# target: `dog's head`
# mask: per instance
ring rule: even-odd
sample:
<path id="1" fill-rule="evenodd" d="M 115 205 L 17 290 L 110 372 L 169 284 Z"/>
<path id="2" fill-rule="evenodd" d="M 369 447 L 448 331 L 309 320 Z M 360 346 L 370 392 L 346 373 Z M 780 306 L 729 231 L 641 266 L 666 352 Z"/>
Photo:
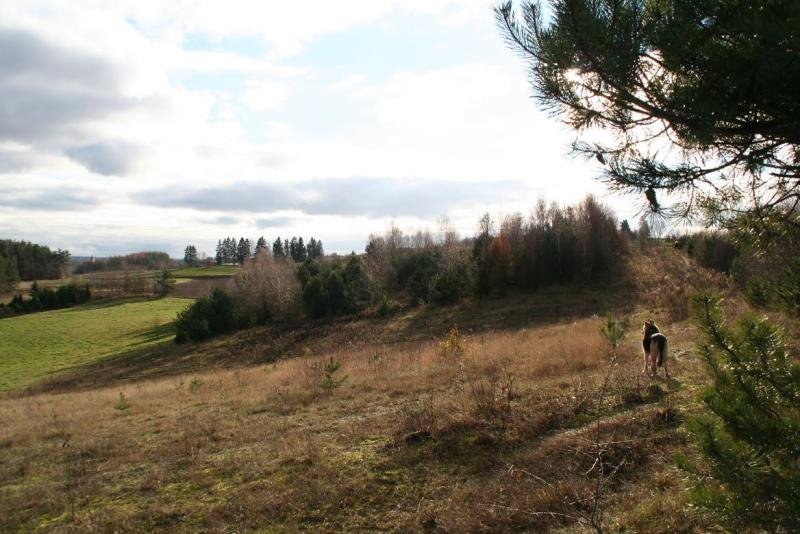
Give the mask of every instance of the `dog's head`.
<path id="1" fill-rule="evenodd" d="M 653 335 L 651 334 L 659 332 L 658 328 L 652 320 L 645 320 L 643 323 L 643 327 L 642 332 L 644 336 Z"/>

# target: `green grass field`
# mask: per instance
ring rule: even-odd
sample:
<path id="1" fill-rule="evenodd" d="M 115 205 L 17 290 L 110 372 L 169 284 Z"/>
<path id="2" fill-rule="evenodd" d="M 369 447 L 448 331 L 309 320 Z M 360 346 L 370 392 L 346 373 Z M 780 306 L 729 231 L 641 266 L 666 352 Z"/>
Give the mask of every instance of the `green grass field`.
<path id="1" fill-rule="evenodd" d="M 196 278 L 219 277 L 228 277 L 238 272 L 239 268 L 238 266 L 228 265 L 216 265 L 208 267 L 183 268 L 172 271 L 173 276 L 180 278 Z"/>
<path id="2" fill-rule="evenodd" d="M 90 304 L 73 308 L 29 314 L 0 320 L 0 390 L 25 386 L 52 373 L 149 345 L 166 341 L 174 334 L 169 326 L 178 312 L 190 305 L 186 299 L 165 298 L 156 300 L 128 300 Z"/>

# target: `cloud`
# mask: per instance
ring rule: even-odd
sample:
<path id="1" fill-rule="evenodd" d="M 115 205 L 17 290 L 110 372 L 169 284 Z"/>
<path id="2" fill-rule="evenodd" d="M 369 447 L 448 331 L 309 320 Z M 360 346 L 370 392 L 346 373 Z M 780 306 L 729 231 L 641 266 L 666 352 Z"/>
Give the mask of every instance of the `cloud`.
<path id="1" fill-rule="evenodd" d="M 80 134 L 80 126 L 86 121 L 106 118 L 112 113 L 129 108 L 132 103 L 120 93 L 120 74 L 112 62 L 100 57 L 85 54 L 55 45 L 28 31 L 4 28 L 0 28 L 0 93 L 0 140 L 12 141 L 30 144 L 48 143 Z"/>
<path id="2" fill-rule="evenodd" d="M 276 215 L 256 219 L 255 222 L 258 229 L 262 229 L 279 228 L 289 226 L 298 221 L 298 217 L 292 216 L 282 216 Z"/>
<path id="3" fill-rule="evenodd" d="M 320 179 L 291 183 L 236 182 L 227 186 L 185 191 L 152 190 L 135 194 L 134 199 L 140 203 L 161 207 L 180 207 L 201 210 L 216 210 L 246 212 L 267 212 L 283 210 L 296 210 L 311 215 L 335 215 L 375 217 L 400 216 L 433 217 L 446 212 L 452 207 L 468 204 L 485 204 L 489 198 L 493 202 L 516 197 L 525 186 L 519 182 L 508 181 L 494 182 L 461 182 L 433 179 L 348 178 L 344 179 Z"/>
<path id="4" fill-rule="evenodd" d="M 228 216 L 219 216 L 213 220 L 213 224 L 222 225 L 237 225 L 241 223 L 241 219 L 236 217 Z"/>
<path id="5" fill-rule="evenodd" d="M 46 211 L 81 211 L 98 205 L 98 198 L 88 193 L 76 193 L 69 191 L 60 191 L 51 189 L 46 192 L 29 193 L 18 189 L 13 189 L 0 195 L 0 206 L 23 210 Z"/>
<path id="6" fill-rule="evenodd" d="M 259 111 L 276 110 L 281 108 L 289 96 L 289 89 L 287 85 L 270 81 L 252 81 L 248 83 L 242 99 L 251 109 Z"/>
<path id="7" fill-rule="evenodd" d="M 70 158 L 86 167 L 91 172 L 102 175 L 114 175 L 118 176 L 125 175 L 132 171 L 141 152 L 140 148 L 128 143 L 95 143 L 67 149 L 65 153 Z"/>

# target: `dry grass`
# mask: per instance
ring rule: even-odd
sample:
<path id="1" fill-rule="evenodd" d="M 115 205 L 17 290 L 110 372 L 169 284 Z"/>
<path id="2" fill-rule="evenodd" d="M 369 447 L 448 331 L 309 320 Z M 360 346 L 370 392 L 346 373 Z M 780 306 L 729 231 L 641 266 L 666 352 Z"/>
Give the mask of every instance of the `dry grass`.
<path id="1" fill-rule="evenodd" d="M 663 280 L 663 272 L 648 265 L 632 266 L 644 305 L 633 307 L 629 292 L 554 291 L 445 308 L 407 310 L 386 320 L 366 317 L 285 332 L 257 329 L 223 339 L 130 362 L 91 370 L 91 377 L 105 388 L 74 378 L 56 385 L 62 393 L 41 392 L 0 401 L 0 530 L 115 531 L 388 531 L 467 532 L 586 530 L 597 492 L 597 451 L 602 449 L 601 467 L 616 474 L 604 480 L 598 501 L 608 531 L 681 532 L 714 528 L 687 505 L 685 482 L 670 461 L 675 452 L 689 452 L 680 424 L 691 411 L 703 375 L 690 353 L 695 333 L 662 299 L 647 297 Z M 638 326 L 646 318 L 658 321 L 670 338 L 670 382 L 642 378 Z M 613 367 L 598 328 L 601 314 L 611 309 L 629 319 L 628 336 Z M 339 387 L 322 387 L 324 364 L 331 361 L 342 363 L 334 378 Z M 679 273 L 681 260 L 665 252 L 669 277 Z M 456 323 L 462 334 L 444 337 Z M 140 381 L 127 380 L 134 368 Z M 165 376 L 150 371 L 163 365 Z M 280 356 L 274 363 L 256 364 Z"/>
<path id="2" fill-rule="evenodd" d="M 612 453 L 631 458 L 614 482 L 609 508 L 644 478 L 663 473 L 669 450 L 683 445 L 674 423 L 653 416 L 664 396 L 681 395 L 679 383 L 661 384 L 654 395 L 635 373 L 640 363 L 635 338 L 626 344 L 608 396 L 598 405 L 596 391 L 609 359 L 597 330 L 598 318 L 588 318 L 574 322 L 459 338 L 464 353 L 452 358 L 442 353 L 441 339 L 392 346 L 377 344 L 335 350 L 254 367 L 206 372 L 76 393 L 44 394 L 0 401 L 0 530 L 138 531 L 145 530 L 284 530 L 347 531 L 377 529 L 466 531 L 533 530 L 573 526 L 592 480 L 583 474 L 591 464 L 587 451 L 596 413 L 603 415 L 603 434 L 628 441 Z M 331 358 L 342 363 L 343 383 L 333 391 L 320 388 L 317 362 Z M 647 512 L 625 510 L 611 519 L 630 525 L 644 525 Z M 684 361 L 674 366 L 679 380 L 691 370 Z M 678 496 L 681 490 L 670 480 L 663 491 Z M 673 502 L 672 516 L 678 516 L 683 502 Z M 679 355 L 684 340 L 675 340 Z"/>

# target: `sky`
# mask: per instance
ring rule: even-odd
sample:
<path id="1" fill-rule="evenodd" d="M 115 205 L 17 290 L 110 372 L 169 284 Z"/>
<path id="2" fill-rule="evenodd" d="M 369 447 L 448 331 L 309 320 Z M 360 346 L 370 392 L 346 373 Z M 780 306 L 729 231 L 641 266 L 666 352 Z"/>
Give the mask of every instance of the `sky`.
<path id="1" fill-rule="evenodd" d="M 536 106 L 523 61 L 503 43 L 489 1 L 475 0 L 309 0 L 302 2 L 214 0 L 72 0 L 66 1 L 0 0 L 0 238 L 23 239 L 69 250 L 74 255 L 107 255 L 159 249 L 179 258 L 187 243 L 212 256 L 218 239 L 227 236 L 274 239 L 294 235 L 322 239 L 327 252 L 362 251 L 369 233 L 382 233 L 393 222 L 404 230 L 435 229 L 443 216 L 463 235 L 472 235 L 481 214 L 488 212 L 496 219 L 513 212 L 529 213 L 538 199 L 573 204 L 592 192 L 623 217 L 633 218 L 632 199 L 610 194 L 598 180 L 599 165 L 569 156 L 574 133 Z"/>

